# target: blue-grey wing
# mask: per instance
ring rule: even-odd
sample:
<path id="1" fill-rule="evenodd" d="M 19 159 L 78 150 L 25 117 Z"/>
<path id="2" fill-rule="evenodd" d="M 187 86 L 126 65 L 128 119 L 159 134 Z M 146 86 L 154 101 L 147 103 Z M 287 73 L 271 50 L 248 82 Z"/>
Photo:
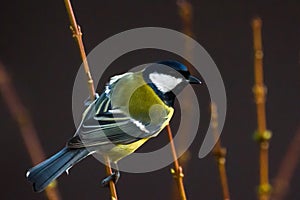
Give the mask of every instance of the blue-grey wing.
<path id="1" fill-rule="evenodd" d="M 78 148 L 96 146 L 110 144 L 128 144 L 136 141 L 142 138 L 145 138 L 153 136 L 159 132 L 160 132 L 163 121 L 160 123 L 142 123 L 132 118 L 120 110 L 116 109 L 112 109 L 111 102 L 109 96 L 104 92 L 100 97 L 90 104 L 83 116 L 83 119 L 78 130 L 73 138 L 67 143 L 70 148 Z"/>

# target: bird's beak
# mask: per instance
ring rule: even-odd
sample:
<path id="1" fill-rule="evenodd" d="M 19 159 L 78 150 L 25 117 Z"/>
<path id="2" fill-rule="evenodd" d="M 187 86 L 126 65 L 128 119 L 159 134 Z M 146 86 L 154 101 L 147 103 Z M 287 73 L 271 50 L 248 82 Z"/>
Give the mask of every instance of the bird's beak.
<path id="1" fill-rule="evenodd" d="M 202 82 L 197 78 L 191 75 L 190 74 L 188 81 L 190 84 L 201 84 Z"/>

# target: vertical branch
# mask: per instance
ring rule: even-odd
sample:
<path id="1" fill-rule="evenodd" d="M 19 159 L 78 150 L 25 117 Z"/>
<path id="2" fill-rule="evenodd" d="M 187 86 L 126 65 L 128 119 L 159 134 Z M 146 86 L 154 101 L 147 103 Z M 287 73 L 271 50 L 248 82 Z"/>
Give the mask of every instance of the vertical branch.
<path id="1" fill-rule="evenodd" d="M 0 90 L 10 112 L 12 116 L 16 121 L 19 127 L 21 135 L 23 139 L 26 148 L 33 164 L 36 165 L 45 159 L 45 155 L 39 140 L 31 118 L 28 111 L 26 109 L 22 104 L 15 90 L 12 85 L 11 81 L 8 75 L 5 70 L 4 66 L 0 62 Z M 56 181 L 54 181 L 45 190 L 47 198 L 50 200 L 61 200 L 57 187 L 56 189 Z"/>
<path id="2" fill-rule="evenodd" d="M 186 0 L 177 0 L 178 11 L 182 22 L 182 32 L 187 35 L 191 37 L 194 36 L 192 29 L 193 20 L 192 15 L 193 17 L 192 5 Z M 191 41 L 187 39 L 185 42 L 184 51 L 184 58 L 187 60 L 192 60 L 193 58 L 192 52 L 193 52 Z M 182 166 L 186 166 L 188 162 L 190 155 L 189 151 L 186 151 L 183 156 L 180 157 L 180 159 Z M 193 108 L 191 104 L 187 101 L 184 101 L 182 105 L 183 109 L 187 112 L 192 112 Z M 183 134 L 181 139 L 180 138 L 179 151 L 185 146 L 187 141 Z M 188 124 L 184 125 L 183 129 L 188 133 L 190 129 L 190 127 Z M 190 63 L 185 63 L 188 67 L 189 69 L 190 67 Z M 188 101 L 189 96 L 185 97 Z"/>
<path id="3" fill-rule="evenodd" d="M 226 148 L 222 147 L 221 142 L 221 138 L 217 139 L 218 133 L 218 118 L 217 107 L 215 103 L 213 102 L 212 101 L 211 107 L 212 123 L 212 127 L 215 138 L 217 141 L 212 151 L 218 165 L 219 174 L 220 178 L 221 186 L 224 200 L 230 200 L 230 196 L 228 183 L 226 169 L 226 164 L 225 166 L 226 160 Z"/>
<path id="4" fill-rule="evenodd" d="M 182 168 L 179 164 L 179 163 L 176 152 L 175 146 L 173 140 L 173 138 L 171 130 L 170 125 L 167 125 L 167 129 L 168 135 L 170 142 L 172 154 L 174 161 L 174 169 L 171 169 L 171 172 L 176 181 L 180 196 L 180 198 L 181 200 L 185 200 L 187 199 L 186 197 L 185 190 L 183 182 L 183 178 L 184 176 Z"/>
<path id="5" fill-rule="evenodd" d="M 193 8 L 191 3 L 186 0 L 177 0 L 178 12 L 182 22 L 182 32 L 187 35 L 191 37 L 193 37 L 195 36 L 193 30 Z M 187 40 L 185 41 L 184 52 L 184 58 L 188 59 L 186 60 L 191 60 L 193 59 L 193 55 L 192 54 L 193 50 L 191 42 L 191 40 Z M 187 67 L 188 66 L 191 64 L 187 63 Z"/>
<path id="6" fill-rule="evenodd" d="M 268 157 L 269 141 L 271 138 L 271 132 L 266 129 L 266 123 L 265 102 L 266 88 L 263 81 L 263 57 L 262 42 L 262 38 L 261 31 L 262 23 L 261 19 L 257 17 L 252 20 L 254 52 L 254 64 L 255 84 L 253 88 L 253 92 L 255 97 L 255 101 L 257 108 L 257 121 L 258 127 L 255 133 L 255 137 L 260 147 L 260 154 L 259 159 L 260 171 L 259 200 L 268 200 L 270 195 L 271 187 L 269 183 L 269 168 Z"/>
<path id="7" fill-rule="evenodd" d="M 186 0 L 177 0 L 177 4 L 180 17 L 181 17 L 183 28 L 183 32 L 187 35 L 191 37 L 195 36 L 194 35 L 193 30 L 193 11 L 191 3 Z"/>
<path id="8" fill-rule="evenodd" d="M 168 124 L 167 129 L 167 130 L 170 142 L 173 157 L 174 163 L 174 169 L 171 169 L 171 172 L 176 181 L 177 186 L 181 200 L 186 200 L 185 187 L 184 189 L 183 179 L 184 175 L 182 166 L 180 166 L 179 161 L 180 159 L 181 165 L 186 166 L 188 162 L 190 155 L 189 151 L 186 151 L 182 157 L 178 160 L 177 154 L 176 151 L 170 126 Z M 178 11 L 182 22 L 183 29 L 182 32 L 189 36 L 193 36 L 192 27 L 192 5 L 188 2 L 185 0 L 177 0 Z M 185 53 L 185 57 L 189 60 L 191 60 L 191 46 L 187 40 L 184 47 Z M 185 146 L 186 140 L 185 136 L 180 139 L 181 143 L 180 145 L 179 143 L 179 151 L 182 146 Z M 187 111 L 192 109 L 191 105 L 186 102 L 182 105 Z M 189 132 L 189 126 L 184 127 L 185 132 Z M 174 192 L 176 188 L 174 184 Z"/>
<path id="9" fill-rule="evenodd" d="M 298 129 L 293 139 L 292 139 L 285 156 L 284 157 L 279 168 L 279 172 L 274 180 L 274 188 L 272 191 L 271 199 L 274 200 L 280 200 L 287 199 L 285 198 L 288 192 L 291 180 L 295 171 L 300 158 L 300 128 L 298 128 Z"/>
<path id="10" fill-rule="evenodd" d="M 95 91 L 92 77 L 90 72 L 88 63 L 86 55 L 82 38 L 82 33 L 79 25 L 77 24 L 70 0 L 64 0 L 66 9 L 70 20 L 70 28 L 73 34 L 73 36 L 77 42 L 80 52 L 80 53 L 83 63 L 85 74 L 86 72 L 88 87 L 89 91 L 91 100 L 95 100 Z M 113 200 L 117 200 L 117 196 L 116 189 L 115 185 L 113 181 L 110 181 L 109 186 L 110 186 L 111 198 Z M 111 168 L 109 159 L 107 157 L 105 158 L 106 164 L 106 172 L 108 176 L 112 174 L 112 170 Z"/>
<path id="11" fill-rule="evenodd" d="M 116 200 L 118 199 L 117 197 L 117 193 L 115 185 L 113 181 L 111 181 L 110 180 L 109 185 L 111 192 L 111 198 L 112 200 Z M 106 173 L 107 175 L 111 175 L 112 173 L 112 171 L 109 158 L 107 157 L 105 157 L 106 167 Z"/>
<path id="12" fill-rule="evenodd" d="M 73 36 L 77 42 L 80 52 L 81 57 L 83 62 L 84 70 L 86 74 L 87 78 L 88 87 L 90 95 L 91 100 L 94 100 L 95 96 L 95 91 L 93 81 L 89 68 L 88 62 L 87 60 L 83 42 L 82 39 L 82 34 L 80 26 L 77 23 L 74 14 L 71 4 L 69 0 L 64 0 L 65 4 L 67 10 L 71 25 L 70 24 L 70 28 L 73 34 Z"/>

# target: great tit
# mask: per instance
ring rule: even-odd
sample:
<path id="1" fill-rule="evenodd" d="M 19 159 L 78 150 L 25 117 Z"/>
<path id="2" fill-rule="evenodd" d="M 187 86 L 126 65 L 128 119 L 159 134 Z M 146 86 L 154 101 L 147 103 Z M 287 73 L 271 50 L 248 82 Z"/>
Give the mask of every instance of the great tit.
<path id="1" fill-rule="evenodd" d="M 83 114 L 81 123 L 74 136 L 69 140 L 64 148 L 53 156 L 27 171 L 26 176 L 28 180 L 32 183 L 34 191 L 39 192 L 43 190 L 54 180 L 60 176 L 63 172 L 67 172 L 74 165 L 89 155 L 96 153 L 100 154 L 109 158 L 110 162 L 116 165 L 119 160 L 129 155 L 135 151 L 149 139 L 158 135 L 169 122 L 172 117 L 174 111 L 173 106 L 176 95 L 188 84 L 200 84 L 201 81 L 191 75 L 186 66 L 176 61 L 163 61 L 147 65 L 143 70 L 135 72 L 130 72 L 112 77 L 105 87 L 105 91 L 89 105 Z M 117 169 L 113 174 L 102 181 L 102 185 L 107 185 L 110 180 L 117 181 L 119 177 L 119 173 Z"/>

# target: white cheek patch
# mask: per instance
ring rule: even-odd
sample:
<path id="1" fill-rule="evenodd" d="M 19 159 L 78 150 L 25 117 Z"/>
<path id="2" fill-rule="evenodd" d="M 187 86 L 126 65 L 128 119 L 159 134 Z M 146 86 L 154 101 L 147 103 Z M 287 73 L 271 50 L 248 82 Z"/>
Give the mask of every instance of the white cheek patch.
<path id="1" fill-rule="evenodd" d="M 183 81 L 183 79 L 182 78 L 178 78 L 165 74 L 161 74 L 156 72 L 148 74 L 151 81 L 158 89 L 159 90 L 164 93 L 168 92 L 174 89 L 177 85 Z"/>

